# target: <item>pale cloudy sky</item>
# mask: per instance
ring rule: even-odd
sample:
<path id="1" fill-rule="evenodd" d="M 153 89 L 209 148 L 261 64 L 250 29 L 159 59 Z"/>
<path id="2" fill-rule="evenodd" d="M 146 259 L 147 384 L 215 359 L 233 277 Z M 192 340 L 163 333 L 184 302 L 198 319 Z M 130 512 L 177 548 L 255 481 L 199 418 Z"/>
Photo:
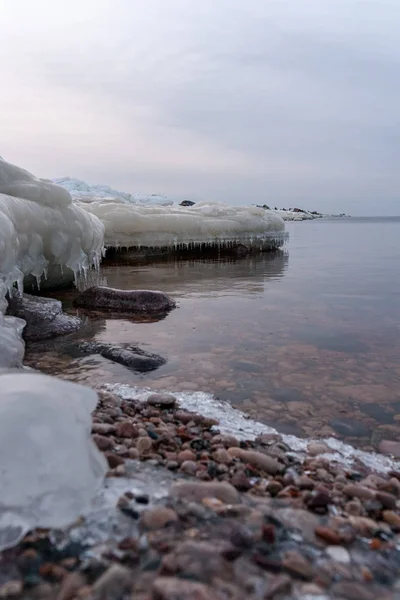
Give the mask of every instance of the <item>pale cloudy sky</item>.
<path id="1" fill-rule="evenodd" d="M 225 200 L 235 204 L 266 203 L 275 206 L 303 206 L 310 209 L 357 214 L 400 214 L 400 0 L 157 0 L 0 0 L 0 155 L 42 177 L 73 176 L 94 183 L 104 183 L 126 191 L 158 192 L 173 196 Z"/>

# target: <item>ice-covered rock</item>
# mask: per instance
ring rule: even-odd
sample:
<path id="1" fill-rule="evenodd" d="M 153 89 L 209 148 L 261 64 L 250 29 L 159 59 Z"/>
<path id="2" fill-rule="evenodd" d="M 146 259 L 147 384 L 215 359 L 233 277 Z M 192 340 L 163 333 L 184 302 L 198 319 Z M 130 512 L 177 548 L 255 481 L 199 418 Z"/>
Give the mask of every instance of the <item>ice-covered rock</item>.
<path id="1" fill-rule="evenodd" d="M 86 272 L 90 267 L 99 265 L 103 249 L 104 239 L 104 226 L 97 218 L 73 203 L 68 191 L 49 180 L 38 179 L 27 171 L 9 163 L 0 158 L 0 367 L 16 367 L 21 365 L 24 349 L 21 337 L 24 321 L 10 317 L 3 317 L 7 306 L 6 293 L 16 282 L 22 294 L 24 277 L 33 276 L 38 283 L 43 275 L 56 272 L 57 283 L 61 276 L 61 268 L 69 269 L 76 274 Z"/>
<path id="2" fill-rule="evenodd" d="M 106 200 L 98 203 L 80 204 L 84 209 L 98 217 L 105 225 L 105 244 L 109 247 L 139 248 L 144 247 L 160 248 L 193 247 L 205 245 L 223 246 L 229 244 L 241 244 L 254 248 L 267 249 L 271 246 L 282 245 L 286 238 L 284 221 L 276 214 L 253 206 L 231 206 L 227 204 L 200 202 L 191 207 L 175 206 L 170 207 L 156 206 L 144 206 L 121 203 L 117 204 Z"/>
<path id="3" fill-rule="evenodd" d="M 0 550 L 13 545 L 30 529 L 36 527 L 61 527 L 67 525 L 89 509 L 91 501 L 107 470 L 106 461 L 91 440 L 91 413 L 97 402 L 97 394 L 89 388 L 34 373 L 0 373 L 0 403 Z"/>
<path id="4" fill-rule="evenodd" d="M 73 203 L 68 191 L 48 180 L 39 179 L 22 169 L 0 159 L 0 278 L 10 286 L 15 280 L 22 286 L 23 276 L 30 274 L 38 278 L 45 274 L 49 265 L 63 265 L 77 273 L 99 264 L 103 247 L 104 227 L 98 219 Z"/>
<path id="5" fill-rule="evenodd" d="M 49 339 L 61 335 L 71 333 L 77 330 L 81 327 L 82 323 L 81 319 L 64 313 L 61 302 L 55 299 L 29 295 L 29 294 L 20 295 L 16 289 L 12 289 L 7 310 L 7 314 L 24 320 L 26 324 L 23 335 L 24 339 L 33 341 Z"/>

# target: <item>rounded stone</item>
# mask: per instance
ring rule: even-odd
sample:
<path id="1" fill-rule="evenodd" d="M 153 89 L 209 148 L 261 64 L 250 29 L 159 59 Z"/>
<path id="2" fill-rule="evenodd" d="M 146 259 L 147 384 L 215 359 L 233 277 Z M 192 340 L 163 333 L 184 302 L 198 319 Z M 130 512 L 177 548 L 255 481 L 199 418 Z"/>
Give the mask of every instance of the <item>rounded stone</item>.
<path id="1" fill-rule="evenodd" d="M 164 393 L 155 393 L 150 395 L 147 399 L 147 403 L 152 406 L 164 409 L 170 409 L 174 407 L 177 401 L 176 397 L 170 394 Z"/>

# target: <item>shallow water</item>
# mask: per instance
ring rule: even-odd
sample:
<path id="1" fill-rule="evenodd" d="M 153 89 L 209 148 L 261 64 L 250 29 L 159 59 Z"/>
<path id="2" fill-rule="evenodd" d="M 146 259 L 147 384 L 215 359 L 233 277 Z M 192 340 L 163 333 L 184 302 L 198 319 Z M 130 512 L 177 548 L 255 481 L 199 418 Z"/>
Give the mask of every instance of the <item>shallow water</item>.
<path id="1" fill-rule="evenodd" d="M 153 373 L 139 375 L 97 356 L 74 358 L 65 351 L 65 338 L 27 348 L 27 364 L 65 378 L 96 386 L 106 383 L 119 383 L 180 391 L 200 390 L 213 393 L 259 420 L 283 432 L 307 436 L 337 436 L 363 448 L 377 447 L 382 439 L 398 439 L 400 432 L 400 219 L 326 219 L 286 224 L 291 239 L 283 253 L 257 256 L 238 260 L 175 261 L 130 265 L 108 264 L 101 270 L 102 284 L 110 287 L 161 289 L 179 301 L 179 307 L 159 322 L 135 322 L 125 319 L 117 320 L 98 315 L 90 319 L 76 339 L 135 344 L 166 357 L 168 363 Z M 65 309 L 75 312 L 71 304 L 74 292 L 63 292 Z"/>

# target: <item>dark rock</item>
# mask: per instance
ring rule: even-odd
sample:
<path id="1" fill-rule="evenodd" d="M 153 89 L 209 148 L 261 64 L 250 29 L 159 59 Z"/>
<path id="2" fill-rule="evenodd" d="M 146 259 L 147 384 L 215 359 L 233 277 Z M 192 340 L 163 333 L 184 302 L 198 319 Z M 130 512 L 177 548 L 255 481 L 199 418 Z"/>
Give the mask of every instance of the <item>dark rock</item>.
<path id="1" fill-rule="evenodd" d="M 195 202 L 189 200 L 185 200 L 180 203 L 180 206 L 189 207 L 195 205 Z"/>
<path id="2" fill-rule="evenodd" d="M 81 319 L 63 313 L 62 308 L 62 304 L 58 300 L 25 294 L 21 295 L 14 289 L 8 301 L 7 315 L 16 317 L 26 320 L 26 325 L 23 334 L 24 339 L 32 341 L 44 340 L 71 333 L 77 330 L 81 327 L 82 323 Z"/>
<path id="3" fill-rule="evenodd" d="M 84 291 L 75 299 L 74 303 L 76 306 L 94 309 L 115 310 L 125 312 L 144 314 L 160 314 L 168 312 L 176 307 L 176 302 L 167 295 L 160 291 L 142 290 L 122 290 L 98 286 L 94 286 Z"/>
<path id="4" fill-rule="evenodd" d="M 138 372 L 148 372 L 156 369 L 165 364 L 166 360 L 161 356 L 144 351 L 137 347 L 133 346 L 123 347 L 109 344 L 105 344 L 94 342 L 82 342 L 77 345 L 79 351 L 84 354 L 99 354 L 103 357 Z"/>

